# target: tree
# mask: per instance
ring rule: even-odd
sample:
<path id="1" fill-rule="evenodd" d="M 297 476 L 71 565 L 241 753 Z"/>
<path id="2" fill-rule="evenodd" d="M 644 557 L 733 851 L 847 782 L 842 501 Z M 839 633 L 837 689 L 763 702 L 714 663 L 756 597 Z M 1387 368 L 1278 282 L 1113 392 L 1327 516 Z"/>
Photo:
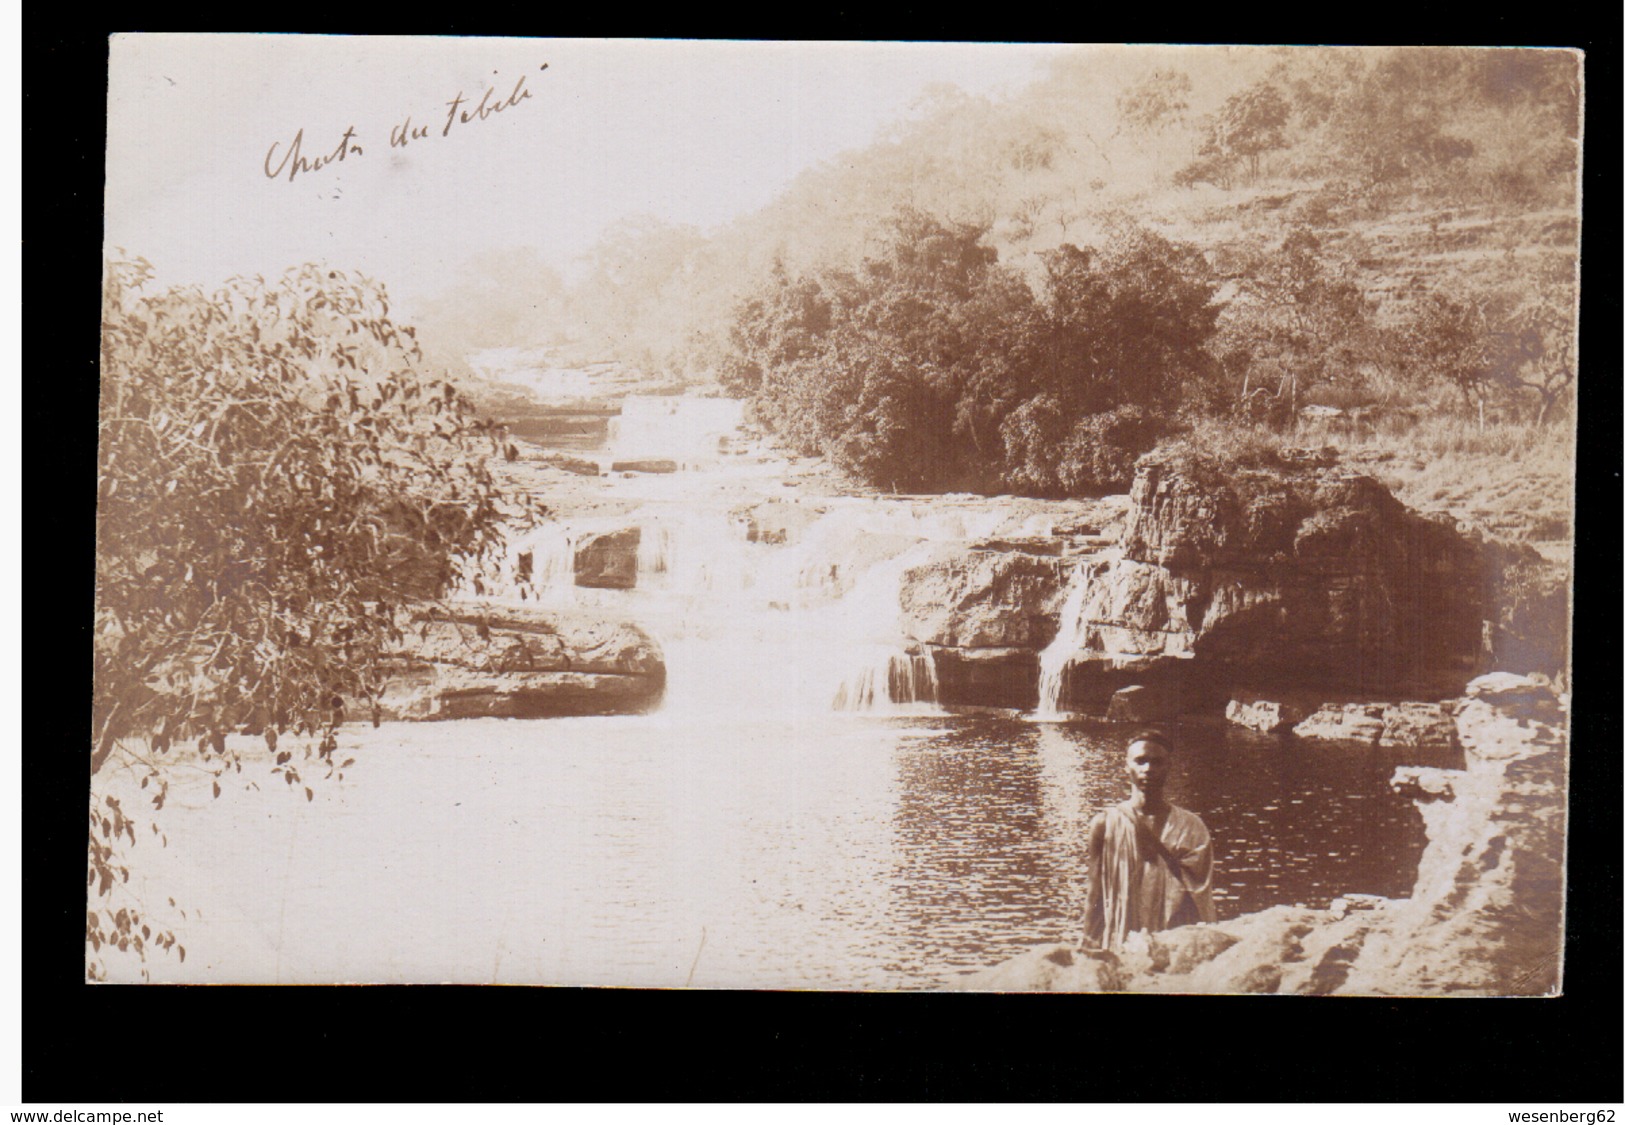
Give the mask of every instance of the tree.
<path id="1" fill-rule="evenodd" d="M 1503 386 L 1534 392 L 1539 402 L 1534 424 L 1543 425 L 1572 395 L 1575 382 L 1573 305 L 1550 294 L 1536 291 L 1509 314 L 1503 328 L 1494 334 L 1491 353 L 1495 377 Z"/>
<path id="2" fill-rule="evenodd" d="M 1185 72 L 1172 70 L 1156 70 L 1123 92 L 1117 99 L 1117 112 L 1123 124 L 1139 132 L 1155 135 L 1181 123 L 1189 109 L 1188 100 L 1192 90 L 1191 80 Z"/>
<path id="3" fill-rule="evenodd" d="M 1190 388 L 1209 380 L 1213 363 L 1205 348 L 1218 316 L 1210 270 L 1199 252 L 1141 231 L 1123 230 L 1100 251 L 1066 245 L 1044 256 L 1039 292 L 985 244 L 986 226 L 947 223 L 917 211 L 897 214 L 882 250 L 856 268 L 796 277 L 776 269 L 772 284 L 737 310 L 723 385 L 750 396 L 759 418 L 799 449 L 823 454 L 872 485 L 913 489 L 1017 489 L 1036 496 L 1095 491 L 1126 483 L 1125 474 Z"/>
<path id="4" fill-rule="evenodd" d="M 1458 190 L 1461 173 L 1458 164 L 1474 156 L 1475 145 L 1467 139 L 1443 131 L 1458 121 L 1477 98 L 1475 89 L 1467 82 L 1470 53 L 1401 48 L 1379 55 L 1369 70 L 1348 86 L 1327 120 L 1334 151 L 1361 182 L 1370 187 L 1394 185 L 1437 172 L 1446 184 Z"/>
<path id="5" fill-rule="evenodd" d="M 1300 226 L 1290 231 L 1277 250 L 1248 258 L 1238 298 L 1228 306 L 1222 337 L 1226 351 L 1234 357 L 1243 379 L 1233 404 L 1245 413 L 1258 413 L 1263 402 L 1277 418 L 1294 418 L 1303 396 L 1319 386 L 1338 385 L 1347 388 L 1358 380 L 1362 363 L 1380 351 L 1368 299 L 1348 274 L 1347 264 L 1330 257 L 1312 232 Z"/>
<path id="6" fill-rule="evenodd" d="M 1202 155 L 1227 159 L 1240 158 L 1246 161 L 1250 180 L 1257 180 L 1262 154 L 1286 147 L 1285 128 L 1291 117 L 1291 106 L 1279 88 L 1267 81 L 1253 85 L 1227 99 L 1210 121 L 1207 140 L 1202 149 Z"/>
<path id="7" fill-rule="evenodd" d="M 320 737 L 320 759 L 331 769 L 335 727 L 356 706 L 363 715 L 378 696 L 384 659 L 402 638 L 396 617 L 404 600 L 443 594 L 501 546 L 501 498 L 484 456 L 501 448 L 499 431 L 473 416 L 471 404 L 451 383 L 423 378 L 413 328 L 395 325 L 384 289 L 369 280 L 306 264 L 273 283 L 238 277 L 210 297 L 192 287 L 145 295 L 152 269 L 140 260 L 108 263 L 103 304 L 95 600 L 92 777 L 119 754 L 141 772 L 155 812 L 162 807 L 182 742 L 196 738 L 196 763 L 222 779 L 229 768 L 242 773 L 242 756 L 225 745 L 228 731 L 262 735 L 270 771 L 296 792 L 303 780 L 279 738 L 290 733 Z M 108 795 L 91 803 L 88 882 L 99 906 L 87 911 L 87 941 L 94 952 L 174 946 L 173 932 L 154 935 L 137 904 L 115 902 L 112 890 L 129 878 L 113 841 L 136 838 L 133 813 Z"/>
<path id="8" fill-rule="evenodd" d="M 1490 392 L 1494 367 L 1490 351 L 1490 330 L 1483 302 L 1469 295 L 1460 300 L 1435 292 L 1427 295 L 1412 314 L 1407 329 L 1412 353 L 1425 375 L 1455 388 L 1469 407 L 1475 407 L 1480 425 L 1484 422 L 1486 401 Z"/>

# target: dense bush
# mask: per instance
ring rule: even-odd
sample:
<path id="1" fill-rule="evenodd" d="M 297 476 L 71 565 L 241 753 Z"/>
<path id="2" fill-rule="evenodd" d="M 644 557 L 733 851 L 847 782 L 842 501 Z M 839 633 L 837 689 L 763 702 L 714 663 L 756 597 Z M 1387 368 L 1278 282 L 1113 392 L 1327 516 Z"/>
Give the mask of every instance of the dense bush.
<path id="1" fill-rule="evenodd" d="M 376 660 L 396 635 L 392 608 L 410 594 L 437 594 L 455 581 L 462 560 L 478 558 L 500 545 L 498 494 L 481 449 L 500 449 L 495 431 L 477 419 L 455 386 L 419 376 L 412 330 L 391 323 L 387 299 L 377 287 L 312 265 L 290 272 L 274 285 L 240 278 L 209 298 L 193 288 L 141 296 L 145 263 L 113 263 L 108 269 L 102 340 L 96 591 L 95 766 L 127 732 L 151 732 L 161 740 L 230 729 L 317 726 L 343 696 L 366 700 Z"/>
<path id="2" fill-rule="evenodd" d="M 198 739 L 195 761 L 219 777 L 242 762 L 224 744 L 231 730 L 264 734 L 270 770 L 291 789 L 303 780 L 278 734 L 319 733 L 321 757 L 331 755 L 333 725 L 379 690 L 380 662 L 402 637 L 395 622 L 401 601 L 446 590 L 470 564 L 499 547 L 499 493 L 484 458 L 500 441 L 452 384 L 420 377 L 413 330 L 395 325 L 381 287 L 309 264 L 272 283 L 238 278 L 210 297 L 191 287 L 144 295 L 151 268 L 138 261 L 109 263 L 104 290 L 96 539 L 92 775 L 122 747 L 157 810 L 168 792 L 168 762 L 181 739 Z M 120 835 L 135 841 L 132 813 L 109 794 L 91 805 L 88 883 L 107 905 L 87 913 L 87 941 L 95 950 L 174 944 L 173 933 L 152 934 L 134 903 L 116 907 L 106 897 L 128 874 L 113 851 Z"/>
<path id="3" fill-rule="evenodd" d="M 730 391 L 750 397 L 760 418 L 803 452 L 825 454 L 869 483 L 892 488 L 1010 490 L 1045 496 L 1120 488 L 1132 473 L 1132 459 L 1155 439 L 1155 417 L 1164 417 L 1215 374 L 1206 346 L 1219 315 L 1207 264 L 1200 254 L 1143 231 L 1123 229 L 1100 251 L 1064 245 L 1042 257 L 1043 276 L 1034 284 L 999 263 L 980 226 L 946 224 L 917 212 L 900 213 L 884 249 L 854 270 L 830 270 L 796 278 L 779 269 L 765 290 L 739 308 L 720 378 Z"/>

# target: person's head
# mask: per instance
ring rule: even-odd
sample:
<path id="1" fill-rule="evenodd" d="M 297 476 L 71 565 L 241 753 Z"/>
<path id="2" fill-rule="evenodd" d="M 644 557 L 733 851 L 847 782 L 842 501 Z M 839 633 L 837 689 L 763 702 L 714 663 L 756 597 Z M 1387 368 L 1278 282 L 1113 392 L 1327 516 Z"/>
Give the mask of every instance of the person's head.
<path id="1" fill-rule="evenodd" d="M 1131 738 L 1125 751 L 1125 770 L 1132 786 L 1148 795 L 1161 796 L 1171 769 L 1171 758 L 1174 747 L 1169 735 L 1157 728 L 1147 728 L 1136 732 Z"/>

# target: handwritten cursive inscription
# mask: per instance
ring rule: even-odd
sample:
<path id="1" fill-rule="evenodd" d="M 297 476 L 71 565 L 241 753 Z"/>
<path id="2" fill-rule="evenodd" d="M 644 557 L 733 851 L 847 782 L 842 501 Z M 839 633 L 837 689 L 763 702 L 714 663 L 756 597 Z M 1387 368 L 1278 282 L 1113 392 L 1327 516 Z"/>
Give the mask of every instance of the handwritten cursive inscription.
<path id="1" fill-rule="evenodd" d="M 355 133 L 353 127 L 347 127 L 338 144 L 331 153 L 308 159 L 302 154 L 303 128 L 298 131 L 274 171 L 271 165 L 281 142 L 273 143 L 267 153 L 264 162 L 264 171 L 267 178 L 278 179 L 285 168 L 290 183 L 301 172 L 316 172 L 334 161 L 341 161 L 350 155 L 363 155 L 363 148 L 355 142 Z"/>
<path id="2" fill-rule="evenodd" d="M 522 74 L 506 97 L 498 93 L 495 85 L 485 88 L 477 102 L 465 97 L 461 90 L 448 102 L 444 124 L 437 135 L 431 125 L 414 125 L 410 115 L 389 130 L 389 145 L 393 148 L 405 148 L 410 142 L 449 136 L 454 129 L 484 121 L 493 116 L 516 107 L 534 95 L 526 86 L 528 74 Z M 337 145 L 329 152 L 309 158 L 303 153 L 304 129 L 299 129 L 285 149 L 281 141 L 274 142 L 267 151 L 263 163 L 264 175 L 273 181 L 284 177 L 292 183 L 299 174 L 318 172 L 336 162 L 365 155 L 356 130 L 351 126 L 346 128 Z M 544 63 L 537 70 L 546 71 L 549 65 Z"/>
<path id="3" fill-rule="evenodd" d="M 453 125 L 459 121 L 466 125 L 476 120 L 483 121 L 489 116 L 503 111 L 532 96 L 531 92 L 524 88 L 526 76 L 521 75 L 510 96 L 504 102 L 488 104 L 493 89 L 487 87 L 474 110 L 459 112 L 459 106 L 464 103 L 461 91 L 448 103 L 449 111 L 441 136 L 448 135 Z M 546 70 L 546 63 L 541 69 Z"/>

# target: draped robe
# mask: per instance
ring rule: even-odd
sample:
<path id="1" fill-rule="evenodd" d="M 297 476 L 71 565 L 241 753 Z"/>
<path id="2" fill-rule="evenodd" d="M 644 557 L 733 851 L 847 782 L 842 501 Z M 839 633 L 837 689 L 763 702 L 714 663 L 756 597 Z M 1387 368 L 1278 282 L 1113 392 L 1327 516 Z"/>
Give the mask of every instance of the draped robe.
<path id="1" fill-rule="evenodd" d="M 1126 801 L 1099 814 L 1090 825 L 1091 867 L 1084 926 L 1085 941 L 1100 948 L 1119 949 L 1132 931 L 1157 931 L 1216 918 L 1212 895 L 1213 860 L 1210 835 L 1199 816 L 1171 805 L 1158 839 L 1135 819 L 1131 802 Z M 1092 849 L 1097 823 L 1102 828 L 1098 854 Z"/>

